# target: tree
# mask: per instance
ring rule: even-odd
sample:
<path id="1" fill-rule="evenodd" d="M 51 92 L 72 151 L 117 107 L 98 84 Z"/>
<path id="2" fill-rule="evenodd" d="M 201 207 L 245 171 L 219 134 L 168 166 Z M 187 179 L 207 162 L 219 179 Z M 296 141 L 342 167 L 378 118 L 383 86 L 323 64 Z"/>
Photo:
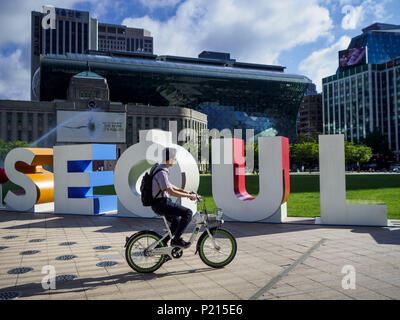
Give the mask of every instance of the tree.
<path id="1" fill-rule="evenodd" d="M 315 142 L 305 142 L 298 144 L 294 144 L 292 148 L 292 154 L 295 161 L 299 162 L 303 165 L 309 167 L 310 173 L 311 171 L 311 167 L 319 158 L 319 147 L 317 143 Z"/>
<path id="2" fill-rule="evenodd" d="M 345 156 L 346 162 L 351 163 L 357 163 L 358 171 L 359 172 L 360 172 L 361 164 L 367 162 L 371 159 L 372 155 L 372 148 L 369 147 L 365 145 L 359 144 L 361 145 L 357 145 L 351 142 L 346 141 L 345 144 Z"/>
<path id="3" fill-rule="evenodd" d="M 8 153 L 13 149 L 21 147 L 28 147 L 29 145 L 29 143 L 25 141 L 6 142 L 4 140 L 0 139 L 0 160 L 4 160 Z"/>
<path id="4" fill-rule="evenodd" d="M 298 134 L 295 139 L 294 142 L 294 144 L 301 144 L 307 142 L 312 142 L 316 143 L 317 141 L 316 137 L 314 136 L 302 134 Z"/>

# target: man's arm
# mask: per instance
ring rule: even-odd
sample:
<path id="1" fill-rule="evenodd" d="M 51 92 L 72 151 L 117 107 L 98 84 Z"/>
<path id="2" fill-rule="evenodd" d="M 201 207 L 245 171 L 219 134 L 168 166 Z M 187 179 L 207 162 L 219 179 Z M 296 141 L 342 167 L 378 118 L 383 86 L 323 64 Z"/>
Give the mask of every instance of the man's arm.
<path id="1" fill-rule="evenodd" d="M 181 188 L 179 188 L 176 186 L 171 184 L 172 187 L 174 191 L 176 191 L 181 192 L 186 194 L 190 194 L 191 193 Z"/>
<path id="2" fill-rule="evenodd" d="M 180 190 L 175 189 L 172 185 L 165 190 L 172 196 L 181 198 L 186 197 L 192 200 L 196 200 L 196 196 L 195 194 L 191 194 L 188 192 L 182 189 L 178 188 Z M 181 190 L 183 191 L 180 191 Z"/>

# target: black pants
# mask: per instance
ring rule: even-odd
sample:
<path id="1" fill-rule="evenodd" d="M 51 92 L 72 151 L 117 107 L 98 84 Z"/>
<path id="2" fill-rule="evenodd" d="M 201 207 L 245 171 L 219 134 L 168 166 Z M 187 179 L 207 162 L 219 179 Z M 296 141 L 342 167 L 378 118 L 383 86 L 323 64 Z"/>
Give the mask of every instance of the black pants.
<path id="1" fill-rule="evenodd" d="M 192 218 L 192 211 L 189 209 L 177 203 L 175 203 L 169 198 L 163 198 L 159 199 L 156 199 L 154 204 L 152 206 L 153 211 L 158 215 L 165 216 L 170 225 L 171 232 L 175 239 L 179 239 L 190 222 Z"/>

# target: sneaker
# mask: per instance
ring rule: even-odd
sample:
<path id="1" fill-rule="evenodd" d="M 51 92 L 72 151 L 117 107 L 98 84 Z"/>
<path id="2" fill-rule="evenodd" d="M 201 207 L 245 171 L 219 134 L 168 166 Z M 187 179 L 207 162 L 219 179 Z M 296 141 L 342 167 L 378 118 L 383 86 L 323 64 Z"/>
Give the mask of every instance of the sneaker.
<path id="1" fill-rule="evenodd" d="M 187 242 L 185 241 L 181 238 L 177 239 L 172 239 L 171 244 L 171 246 L 177 247 L 186 248 L 190 246 L 190 242 Z"/>

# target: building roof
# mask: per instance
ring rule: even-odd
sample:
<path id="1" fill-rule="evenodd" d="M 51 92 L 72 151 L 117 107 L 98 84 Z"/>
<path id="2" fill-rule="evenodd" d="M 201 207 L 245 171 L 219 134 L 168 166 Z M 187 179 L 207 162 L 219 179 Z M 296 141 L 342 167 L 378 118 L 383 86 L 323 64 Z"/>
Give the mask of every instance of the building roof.
<path id="1" fill-rule="evenodd" d="M 372 31 L 384 31 L 397 30 L 395 29 L 400 30 L 400 25 L 387 24 L 383 23 L 375 23 L 371 25 L 363 29 L 362 28 L 363 33 L 364 33 Z"/>
<path id="2" fill-rule="evenodd" d="M 124 57 L 106 56 L 94 54 L 82 54 L 68 53 L 65 55 L 60 55 L 50 54 L 42 55 L 42 60 L 55 60 L 60 62 L 64 60 L 68 63 L 72 63 L 74 60 L 80 63 L 84 62 L 92 64 L 105 64 L 109 65 L 114 64 L 119 68 L 128 69 L 145 72 L 153 72 L 177 74 L 196 76 L 209 76 L 219 78 L 230 78 L 258 80 L 281 81 L 304 83 L 309 83 L 312 81 L 305 76 L 281 72 L 274 70 L 257 69 L 255 64 L 252 69 L 250 63 L 247 67 L 238 67 L 211 65 L 207 65 L 192 63 L 186 63 L 175 61 L 166 61 L 143 59 L 136 57 Z"/>

